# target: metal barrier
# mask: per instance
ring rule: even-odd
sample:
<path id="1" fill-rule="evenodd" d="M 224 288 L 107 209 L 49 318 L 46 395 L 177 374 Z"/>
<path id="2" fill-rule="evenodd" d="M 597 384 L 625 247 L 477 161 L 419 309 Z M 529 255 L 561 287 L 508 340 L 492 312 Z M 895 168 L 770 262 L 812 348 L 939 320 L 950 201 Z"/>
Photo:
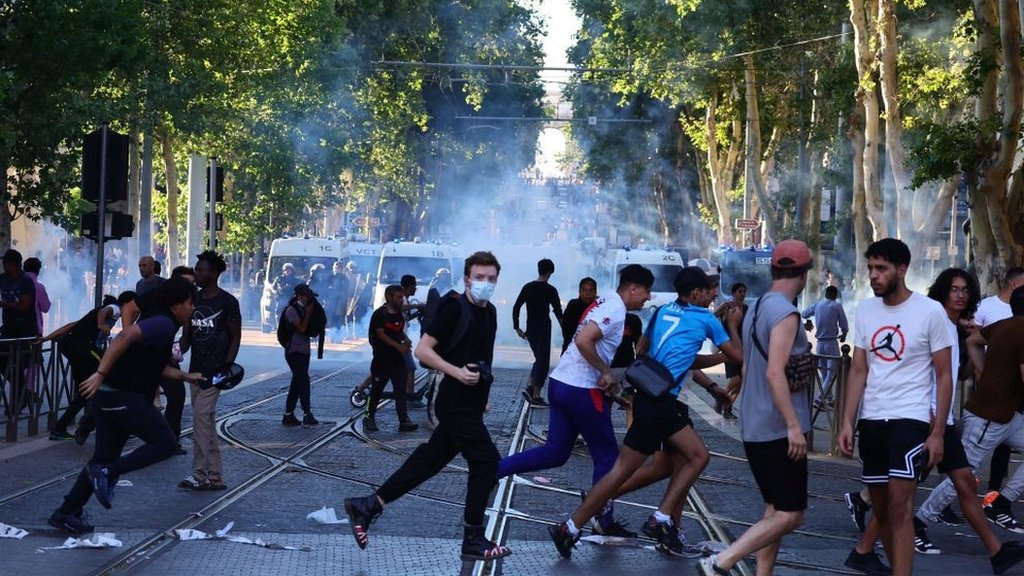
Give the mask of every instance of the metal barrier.
<path id="1" fill-rule="evenodd" d="M 842 344 L 841 349 L 841 355 L 814 354 L 817 359 L 836 360 L 836 368 L 829 382 L 822 382 L 820 370 L 815 373 L 814 386 L 808 387 L 808 399 L 810 410 L 810 421 L 811 427 L 807 438 L 809 447 L 813 447 L 814 431 L 814 426 L 818 418 L 823 412 L 828 414 L 830 438 L 829 443 L 829 455 L 835 455 L 838 451 L 837 437 L 842 414 L 846 380 L 851 360 L 850 353 L 852 348 L 847 344 Z M 815 402 L 816 394 L 819 401 Z"/>
<path id="2" fill-rule="evenodd" d="M 57 343 L 42 343 L 36 338 L 0 339 L 0 371 L 3 379 L 0 383 L 0 407 L 5 420 L 5 440 L 10 443 L 18 440 L 20 423 L 25 419 L 27 436 L 32 437 L 40 434 L 40 418 L 45 415 L 47 424 L 43 431 L 48 432 L 57 418 L 59 410 L 68 404 L 73 394 L 69 365 L 60 354 Z"/>

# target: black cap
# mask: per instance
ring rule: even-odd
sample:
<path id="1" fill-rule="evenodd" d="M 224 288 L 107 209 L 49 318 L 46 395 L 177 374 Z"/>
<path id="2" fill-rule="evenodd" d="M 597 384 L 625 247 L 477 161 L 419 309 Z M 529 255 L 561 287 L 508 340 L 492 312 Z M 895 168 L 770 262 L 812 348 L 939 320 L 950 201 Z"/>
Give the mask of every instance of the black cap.
<path id="1" fill-rule="evenodd" d="M 200 385 L 201 388 L 215 387 L 221 390 L 230 390 L 239 384 L 244 377 L 245 373 L 244 368 L 240 365 L 236 363 L 226 363 L 219 368 L 216 374 L 212 376 L 205 382 Z"/>
<path id="2" fill-rule="evenodd" d="M 688 266 L 681 269 L 677 274 L 674 280 L 674 287 L 679 295 L 684 295 L 689 294 L 692 290 L 700 288 L 706 288 L 711 284 L 708 276 L 701 267 L 693 266 Z"/>
<path id="3" fill-rule="evenodd" d="M 308 285 L 303 283 L 295 286 L 294 291 L 294 295 L 303 295 L 311 297 L 319 297 Z"/>

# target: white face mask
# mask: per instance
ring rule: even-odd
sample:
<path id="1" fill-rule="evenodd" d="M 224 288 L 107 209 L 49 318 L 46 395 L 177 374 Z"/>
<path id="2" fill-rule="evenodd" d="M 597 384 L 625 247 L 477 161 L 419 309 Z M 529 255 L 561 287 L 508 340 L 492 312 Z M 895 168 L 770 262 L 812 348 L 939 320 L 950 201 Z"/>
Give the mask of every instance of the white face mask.
<path id="1" fill-rule="evenodd" d="M 487 303 L 493 294 L 495 288 L 495 284 L 487 281 L 470 281 L 470 291 L 475 301 L 482 303 Z"/>

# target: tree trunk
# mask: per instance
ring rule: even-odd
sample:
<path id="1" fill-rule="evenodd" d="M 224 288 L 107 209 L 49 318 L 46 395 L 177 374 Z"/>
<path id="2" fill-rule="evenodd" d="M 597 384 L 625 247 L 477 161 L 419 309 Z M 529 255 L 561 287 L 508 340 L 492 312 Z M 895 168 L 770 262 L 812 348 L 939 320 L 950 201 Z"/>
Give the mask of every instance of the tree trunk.
<path id="1" fill-rule="evenodd" d="M 1021 263 L 1021 246 L 1015 241 L 1010 217 L 1019 222 L 1021 214 L 1008 214 L 1008 189 L 1020 133 L 1024 90 L 1023 72 L 1019 56 L 1021 48 L 1021 28 L 1018 3 L 1014 0 L 1000 0 L 998 10 L 994 0 L 974 0 L 975 16 L 978 27 L 977 53 L 994 61 L 985 77 L 976 107 L 976 114 L 979 125 L 984 126 L 997 112 L 1000 94 L 1002 98 L 1000 113 L 1003 122 L 997 140 L 986 134 L 979 135 L 978 147 L 983 152 L 977 171 L 977 188 L 969 202 L 972 225 L 972 239 L 977 276 L 984 292 L 995 292 L 1006 268 Z M 1005 71 L 1005 82 L 1000 91 L 999 73 Z"/>
<path id="2" fill-rule="evenodd" d="M 9 167 L 5 157 L 0 160 L 0 197 L 3 201 L 0 204 L 0 251 L 4 252 L 11 247 L 11 219 L 9 202 L 10 194 L 8 179 L 8 171 Z"/>
<path id="3" fill-rule="evenodd" d="M 902 238 L 908 238 L 914 231 L 911 215 L 913 193 L 911 177 L 906 167 L 906 156 L 903 144 L 902 120 L 899 101 L 897 60 L 899 49 L 893 0 L 878 0 L 879 74 L 882 96 L 885 108 L 885 132 L 886 154 L 896 189 L 896 216 L 895 233 Z"/>
<path id="4" fill-rule="evenodd" d="M 141 133 L 134 129 L 129 132 L 129 164 L 127 204 L 128 213 L 132 216 L 137 228 L 140 222 L 139 213 L 141 190 Z M 128 250 L 128 258 L 130 262 L 136 261 L 144 254 L 139 254 L 138 242 L 127 242 Z"/>
<path id="5" fill-rule="evenodd" d="M 178 180 L 173 149 L 173 135 L 170 127 L 164 126 L 158 130 L 157 135 L 161 144 L 161 153 L 164 164 L 166 181 L 167 203 L 167 245 L 165 250 L 166 258 L 165 266 L 169 273 L 178 264 L 180 257 L 177 202 L 178 198 Z"/>
<path id="6" fill-rule="evenodd" d="M 876 6 L 865 0 L 850 0 L 851 20 L 855 35 L 855 50 L 859 84 L 856 91 L 856 100 L 863 113 L 863 147 L 862 176 L 865 214 L 872 228 L 872 240 L 889 236 L 889 229 L 885 217 L 878 170 L 879 108 L 876 93 L 877 84 L 875 78 L 877 63 L 871 45 L 871 40 L 874 35 L 873 27 L 876 21 Z"/>
<path id="7" fill-rule="evenodd" d="M 730 220 L 731 212 L 727 197 L 727 193 L 731 185 L 731 180 L 725 180 L 726 164 L 721 158 L 717 138 L 717 105 L 718 97 L 717 92 L 712 95 L 707 107 L 705 117 L 705 138 L 707 149 L 708 165 L 711 188 L 718 220 L 719 227 L 718 231 L 719 243 L 723 245 L 734 245 L 735 241 Z"/>
<path id="8" fill-rule="evenodd" d="M 851 191 L 852 201 L 851 212 L 853 220 L 855 262 L 854 287 L 859 290 L 861 279 L 866 277 L 866 263 L 859 255 L 864 253 L 870 240 L 869 234 L 871 227 L 866 214 L 866 196 L 864 186 L 864 155 L 865 141 L 863 127 L 863 109 L 857 108 L 848 121 L 849 126 L 847 135 L 851 143 L 852 157 L 852 178 Z"/>
<path id="9" fill-rule="evenodd" d="M 753 191 L 760 203 L 763 216 L 762 228 L 765 240 L 774 239 L 775 232 L 778 228 L 777 213 L 773 204 L 769 201 L 760 170 L 762 157 L 761 138 L 761 132 L 757 91 L 757 83 L 752 56 L 747 54 L 744 58 L 745 64 L 744 79 L 746 106 L 746 120 L 745 175 L 748 191 Z"/>

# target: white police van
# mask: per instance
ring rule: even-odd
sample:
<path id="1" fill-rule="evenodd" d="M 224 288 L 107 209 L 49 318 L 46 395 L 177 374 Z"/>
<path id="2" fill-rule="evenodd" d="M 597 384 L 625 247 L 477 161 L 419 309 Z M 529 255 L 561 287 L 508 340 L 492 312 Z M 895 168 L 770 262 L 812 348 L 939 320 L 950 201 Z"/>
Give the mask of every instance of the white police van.
<path id="1" fill-rule="evenodd" d="M 453 278 L 460 278 L 462 274 L 461 264 L 458 260 L 457 250 L 454 246 L 441 244 L 416 241 L 411 242 L 395 241 L 381 246 L 381 253 L 376 276 L 372 306 L 377 307 L 384 303 L 384 291 L 388 285 L 398 285 L 403 275 L 412 275 L 416 277 L 418 289 L 415 298 L 421 302 L 425 302 L 428 286 L 438 270 L 445 267 L 451 273 L 455 264 L 459 263 L 459 269 L 454 271 Z"/>
<path id="2" fill-rule="evenodd" d="M 654 276 L 654 283 L 651 290 L 651 300 L 644 306 L 648 310 L 672 302 L 678 298 L 674 285 L 675 278 L 679 271 L 685 266 L 685 262 L 679 252 L 667 250 L 648 248 L 644 247 L 636 249 L 624 248 L 615 248 L 608 250 L 605 256 L 606 286 L 618 286 L 618 276 L 621 269 L 630 264 L 639 264 L 651 270 Z"/>
<path id="3" fill-rule="evenodd" d="M 328 275 L 335 261 L 345 261 L 349 257 L 347 241 L 343 238 L 323 237 L 276 238 L 271 245 L 267 263 L 260 305 L 262 327 L 264 331 L 272 331 L 276 329 L 278 318 L 278 295 L 274 294 L 273 284 L 276 278 L 281 275 L 286 263 L 292 265 L 293 273 L 299 282 L 307 282 L 312 267 L 318 264 L 324 266 Z M 283 295 L 286 302 L 291 295 Z"/>

